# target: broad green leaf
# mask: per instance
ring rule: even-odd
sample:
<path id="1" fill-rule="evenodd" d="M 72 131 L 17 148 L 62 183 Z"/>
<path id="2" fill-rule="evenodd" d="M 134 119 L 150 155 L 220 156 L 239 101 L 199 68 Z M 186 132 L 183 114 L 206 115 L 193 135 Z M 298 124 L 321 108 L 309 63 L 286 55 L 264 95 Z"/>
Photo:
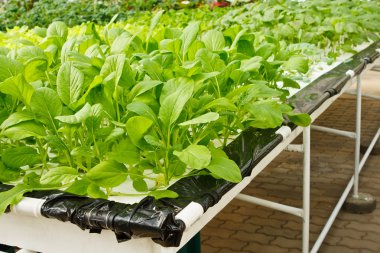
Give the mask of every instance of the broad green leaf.
<path id="1" fill-rule="evenodd" d="M 131 35 L 125 32 L 116 38 L 113 42 L 110 49 L 111 54 L 118 54 L 127 53 L 129 50 L 133 41 L 137 36 L 137 34 L 133 35 Z"/>
<path id="2" fill-rule="evenodd" d="M 5 192 L 0 192 L 0 215 L 2 215 L 4 213 L 8 206 L 13 205 L 18 203 L 22 200 L 23 194 L 29 191 L 30 189 L 30 187 L 26 185 L 22 184 L 20 184 Z"/>
<path id="3" fill-rule="evenodd" d="M 144 179 L 135 179 L 137 180 L 133 180 L 133 186 L 136 191 L 141 192 L 147 192 L 148 190 L 148 186 Z"/>
<path id="4" fill-rule="evenodd" d="M 107 195 L 104 192 L 98 185 L 91 183 L 87 188 L 86 194 L 92 198 L 100 198 L 107 199 Z"/>
<path id="5" fill-rule="evenodd" d="M 31 166 L 39 162 L 39 156 L 36 149 L 26 146 L 22 146 L 18 147 L 6 149 L 2 152 L 2 160 L 4 164 L 8 167 L 13 168 L 19 168 L 23 166 L 27 165 Z"/>
<path id="6" fill-rule="evenodd" d="M 188 60 L 192 61 L 195 60 L 196 56 L 196 54 L 200 49 L 205 48 L 205 46 L 203 42 L 198 40 L 197 40 L 193 42 L 189 48 L 188 53 L 187 51 L 188 59 Z"/>
<path id="7" fill-rule="evenodd" d="M 205 48 L 201 48 L 196 54 L 195 57 L 196 59 L 201 61 L 203 70 L 205 72 L 223 72 L 226 66 L 225 65 L 224 61 L 220 59 L 220 57 L 218 54 L 214 53 L 209 50 Z"/>
<path id="8" fill-rule="evenodd" d="M 154 136 L 150 135 L 145 135 L 144 138 L 147 143 L 153 146 L 161 148 L 165 148 L 165 146 L 159 139 Z"/>
<path id="9" fill-rule="evenodd" d="M 127 178 L 127 168 L 122 164 L 112 160 L 108 160 L 110 161 L 103 161 L 91 169 L 86 175 L 87 177 L 99 186 L 108 188 L 111 187 L 115 187 L 119 185 L 124 182 Z"/>
<path id="10" fill-rule="evenodd" d="M 91 114 L 91 105 L 87 103 L 80 109 L 80 110 L 73 115 L 58 116 L 54 117 L 61 122 L 69 124 L 79 124 L 84 122 Z"/>
<path id="11" fill-rule="evenodd" d="M 77 43 L 77 38 L 73 37 L 69 39 L 63 44 L 63 45 L 61 49 L 61 62 L 62 64 L 66 62 L 68 59 L 68 53 L 74 50 L 75 46 L 76 41 Z"/>
<path id="12" fill-rule="evenodd" d="M 266 60 L 267 59 L 274 53 L 275 48 L 276 48 L 274 44 L 268 43 L 261 46 L 261 47 L 256 50 L 256 55 L 261 57 Z"/>
<path id="13" fill-rule="evenodd" d="M 263 58 L 260 56 L 255 56 L 251 58 L 250 59 L 241 61 L 241 65 L 240 68 L 242 71 L 249 72 L 258 72 L 258 71 L 260 68 L 261 67 Z"/>
<path id="14" fill-rule="evenodd" d="M 210 164 L 211 158 L 211 153 L 209 149 L 205 146 L 192 144 L 188 146 L 188 147 L 181 151 L 175 151 L 172 153 L 176 156 L 184 163 L 190 168 L 199 170 L 205 168 Z"/>
<path id="15" fill-rule="evenodd" d="M 11 50 L 5 47 L 1 46 L 0 47 L 0 56 L 7 56 L 7 55 L 10 51 Z"/>
<path id="16" fill-rule="evenodd" d="M 133 87 L 128 95 L 130 101 L 134 99 L 133 98 L 142 94 L 148 91 L 161 84 L 163 82 L 156 80 L 146 80 L 138 83 Z"/>
<path id="17" fill-rule="evenodd" d="M 194 87 L 194 83 L 191 79 L 183 78 L 175 78 L 177 79 L 172 79 L 167 82 L 163 87 L 161 94 L 160 101 L 161 106 L 159 112 L 159 118 L 164 125 L 168 128 L 170 128 L 174 122 L 178 119 L 185 105 L 190 98 L 193 92 Z"/>
<path id="18" fill-rule="evenodd" d="M 198 33 L 200 29 L 200 23 L 198 22 L 194 22 L 192 23 L 191 23 L 184 29 L 180 38 L 181 38 L 182 42 L 181 50 L 182 54 L 182 58 L 185 58 L 186 53 L 188 52 L 189 48 L 194 41 L 196 40 Z"/>
<path id="19" fill-rule="evenodd" d="M 297 71 L 304 74 L 308 72 L 309 68 L 309 61 L 306 57 L 302 56 L 292 56 L 289 60 L 285 62 L 282 66 L 283 69 L 289 71 L 294 72 L 292 71 Z"/>
<path id="20" fill-rule="evenodd" d="M 86 126 L 90 132 L 91 134 L 95 134 L 95 131 L 100 127 L 101 121 L 101 117 L 103 113 L 103 106 L 100 104 L 96 104 L 91 106 L 91 113 L 90 117 L 87 118 L 85 122 Z"/>
<path id="21" fill-rule="evenodd" d="M 309 115 L 305 113 L 298 113 L 291 112 L 287 113 L 288 118 L 294 123 L 299 126 L 305 127 L 310 125 L 311 121 L 310 115 Z"/>
<path id="22" fill-rule="evenodd" d="M 125 133 L 125 132 L 124 128 L 117 127 L 113 129 L 112 129 L 111 133 L 108 135 L 104 141 L 106 143 L 107 143 L 116 139 L 124 135 Z"/>
<path id="23" fill-rule="evenodd" d="M 237 111 L 237 108 L 234 103 L 227 98 L 223 97 L 220 98 L 218 98 L 205 105 L 205 106 L 202 108 L 207 109 L 224 110 Z"/>
<path id="24" fill-rule="evenodd" d="M 64 152 L 69 151 L 68 147 L 66 145 L 63 140 L 59 137 L 55 135 L 49 135 L 44 138 L 49 146 L 50 147 L 55 150 L 60 152 Z M 74 147 L 73 151 L 75 149 Z"/>
<path id="25" fill-rule="evenodd" d="M 74 67 L 72 63 L 68 62 L 62 64 L 58 72 L 57 79 L 57 92 L 63 103 L 69 106 L 77 101 L 80 97 L 83 91 L 84 85 L 84 74 L 78 69 Z"/>
<path id="26" fill-rule="evenodd" d="M 222 32 L 221 32 L 217 30 L 209 30 L 203 35 L 202 40 L 204 43 L 207 49 L 208 49 L 211 51 L 220 51 L 224 49 L 225 45 L 225 40 Z"/>
<path id="27" fill-rule="evenodd" d="M 150 59 L 145 59 L 141 61 L 141 63 L 143 67 L 143 69 L 150 78 L 157 81 L 157 80 L 164 81 L 164 79 L 162 76 L 162 74 L 163 70 L 161 65 L 155 61 L 154 61 Z"/>
<path id="28" fill-rule="evenodd" d="M 209 112 L 200 116 L 187 121 L 183 122 L 177 125 L 181 126 L 185 126 L 197 124 L 202 124 L 207 123 L 218 120 L 219 118 L 219 114 L 214 112 Z"/>
<path id="29" fill-rule="evenodd" d="M 111 87 L 111 90 L 114 90 L 115 88 L 119 83 L 123 70 L 126 59 L 124 54 L 119 54 L 115 55 L 111 55 L 107 57 L 104 64 L 101 69 L 100 74 L 101 78 L 102 76 L 105 82 L 113 81 L 113 87 Z"/>
<path id="30" fill-rule="evenodd" d="M 220 156 L 213 157 L 215 156 L 213 156 L 211 161 L 209 165 L 205 167 L 210 171 L 212 175 L 230 182 L 237 183 L 241 181 L 242 179 L 241 173 L 239 168 L 234 161 L 231 160 L 227 158 Z"/>
<path id="31" fill-rule="evenodd" d="M 7 58 L 6 56 L 0 55 L 0 67 L 1 65 L 0 72 L 0 83 L 8 78 L 16 76 L 23 73 L 24 68 L 21 62 Z"/>
<path id="32" fill-rule="evenodd" d="M 176 192 L 169 190 L 155 190 L 157 191 L 152 191 L 148 193 L 149 196 L 153 196 L 155 199 L 170 198 L 177 198 L 179 196 Z"/>
<path id="33" fill-rule="evenodd" d="M 9 127 L 25 121 L 29 121 L 34 119 L 34 115 L 31 112 L 27 111 L 22 111 L 20 112 L 16 112 L 12 114 L 4 121 L 3 122 L 0 127 L 1 129 L 5 129 Z"/>
<path id="34" fill-rule="evenodd" d="M 45 79 L 46 75 L 45 73 L 47 69 L 48 65 L 48 59 L 43 50 L 38 47 L 34 46 L 27 46 L 23 47 L 17 51 L 17 59 L 23 63 L 25 67 L 24 76 L 27 82 L 32 82 L 40 80 Z"/>
<path id="35" fill-rule="evenodd" d="M 264 101 L 259 101 L 252 103 L 246 105 L 246 108 L 250 114 L 251 119 L 250 126 L 264 129 L 269 128 L 273 128 L 277 127 L 281 125 L 283 121 L 282 112 L 279 105 L 276 101 L 268 100 L 262 100 Z"/>
<path id="36" fill-rule="evenodd" d="M 289 78 L 283 78 L 283 87 L 297 88 L 298 89 L 300 88 L 299 84 L 295 81 Z"/>
<path id="37" fill-rule="evenodd" d="M 20 48 L 17 52 L 17 57 L 16 59 L 26 65 L 30 64 L 33 61 L 41 61 L 46 62 L 47 60 L 47 58 L 43 50 L 38 47 L 34 46 L 28 46 Z"/>
<path id="38" fill-rule="evenodd" d="M 14 140 L 19 140 L 30 137 L 41 137 L 46 136 L 46 131 L 44 127 L 40 124 L 36 122 L 32 121 L 25 121 L 27 122 L 22 122 L 16 125 L 10 127 L 5 130 L 2 134 L 7 137 Z"/>
<path id="39" fill-rule="evenodd" d="M 9 190 L 4 192 L 0 192 L 0 216 L 4 213 L 6 209 L 9 205 L 13 205 L 19 203 L 22 199 L 24 193 L 36 190 L 46 190 L 54 188 L 50 185 L 43 185 L 39 184 L 38 176 L 34 173 L 30 173 L 25 176 L 24 177 L 24 182 L 20 184 L 16 185 L 16 186 Z"/>
<path id="40" fill-rule="evenodd" d="M 12 96 L 22 101 L 25 105 L 29 106 L 31 98 L 34 92 L 34 88 L 29 83 L 28 84 L 23 76 L 24 75 L 19 74 L 19 75 L 11 77 L 0 83 L 0 92 L 11 95 Z"/>
<path id="41" fill-rule="evenodd" d="M 247 31 L 247 29 L 242 29 L 240 30 L 239 28 L 239 31 L 237 35 L 236 35 L 232 44 L 231 45 L 230 49 L 236 49 L 238 43 L 240 39 Z"/>
<path id="42" fill-rule="evenodd" d="M 78 146 L 80 147 L 76 147 L 71 150 L 70 155 L 74 157 L 94 157 L 94 152 L 92 148 L 87 146 Z"/>
<path id="43" fill-rule="evenodd" d="M 138 115 L 148 118 L 154 122 L 157 123 L 157 117 L 156 115 L 150 107 L 144 103 L 140 102 L 133 102 L 129 104 L 128 103 L 127 108 L 128 110 L 133 112 L 137 114 Z"/>
<path id="44" fill-rule="evenodd" d="M 146 43 L 148 47 L 149 41 L 150 39 L 154 30 L 157 26 L 163 13 L 164 13 L 164 10 L 161 10 L 157 12 L 151 20 L 151 21 L 150 25 L 149 30 L 146 37 Z"/>
<path id="45" fill-rule="evenodd" d="M 130 139 L 131 138 L 124 138 L 118 143 L 113 145 L 112 152 L 108 153 L 108 157 L 110 160 L 114 160 L 120 163 L 123 163 L 132 165 L 137 164 L 140 160 L 140 156 L 138 148 L 134 145 Z"/>
<path id="46" fill-rule="evenodd" d="M 51 128 L 55 128 L 55 123 L 54 118 L 60 115 L 62 111 L 62 105 L 58 95 L 56 91 L 52 90 L 53 89 L 43 87 L 36 90 L 32 96 L 30 106 L 32 111 L 36 116 L 37 119 Z"/>
<path id="47" fill-rule="evenodd" d="M 250 86 L 248 92 L 253 94 L 254 97 L 259 98 L 268 98 L 280 96 L 282 95 L 282 92 L 275 89 L 271 88 L 263 83 L 256 83 L 248 85 Z"/>
<path id="48" fill-rule="evenodd" d="M 41 184 L 43 184 L 60 185 L 69 183 L 75 180 L 79 175 L 79 174 L 75 168 L 64 166 L 60 166 L 48 170 L 45 174 L 43 174 L 40 180 Z"/>
<path id="49" fill-rule="evenodd" d="M 87 190 L 91 184 L 91 182 L 86 178 L 85 178 L 78 180 L 78 179 L 73 182 L 65 191 L 69 193 L 75 194 L 83 196 L 83 195 L 87 195 Z"/>
<path id="50" fill-rule="evenodd" d="M 68 35 L 68 29 L 65 23 L 60 21 L 56 21 L 52 23 L 51 23 L 48 28 L 46 33 L 47 35 L 47 37 L 60 37 L 64 39 L 66 39 Z"/>
<path id="51" fill-rule="evenodd" d="M 144 136 L 149 130 L 153 124 L 152 120 L 143 116 L 135 116 L 128 119 L 128 120 L 126 124 L 126 130 L 131 140 L 135 145 L 140 146 L 142 140 Z"/>
<path id="52" fill-rule="evenodd" d="M 5 183 L 14 181 L 18 179 L 22 176 L 21 171 L 21 169 L 17 168 L 6 168 L 2 162 L 0 162 L 0 181 L 1 183 Z"/>
<path id="53" fill-rule="evenodd" d="M 98 86 L 103 82 L 103 78 L 101 76 L 97 75 L 98 76 L 95 76 L 93 80 L 87 88 L 86 92 L 80 97 L 78 101 L 70 105 L 71 108 L 75 110 L 79 107 L 84 105 L 86 102 L 87 97 L 94 88 Z"/>

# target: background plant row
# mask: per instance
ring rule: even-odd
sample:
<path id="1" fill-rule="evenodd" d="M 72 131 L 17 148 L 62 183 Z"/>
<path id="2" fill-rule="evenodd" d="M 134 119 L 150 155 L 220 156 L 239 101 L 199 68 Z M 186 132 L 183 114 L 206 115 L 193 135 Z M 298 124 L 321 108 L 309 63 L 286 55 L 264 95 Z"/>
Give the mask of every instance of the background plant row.
<path id="1" fill-rule="evenodd" d="M 207 6 L 213 1 L 199 0 L 184 1 L 176 0 L 150 0 L 124 1 L 118 0 L 94 1 L 84 0 L 76 1 L 54 0 L 9 0 L 4 2 L 0 2 L 0 31 L 17 26 L 22 26 L 35 27 L 33 26 L 47 27 L 52 21 L 63 21 L 69 26 L 79 25 L 84 22 L 91 21 L 98 24 L 106 24 L 115 14 L 119 14 L 118 20 L 126 20 L 131 16 L 143 11 L 155 9 L 159 8 L 169 10 L 169 9 L 192 8 L 203 6 Z M 245 1 L 236 0 L 232 2 L 249 2 Z"/>

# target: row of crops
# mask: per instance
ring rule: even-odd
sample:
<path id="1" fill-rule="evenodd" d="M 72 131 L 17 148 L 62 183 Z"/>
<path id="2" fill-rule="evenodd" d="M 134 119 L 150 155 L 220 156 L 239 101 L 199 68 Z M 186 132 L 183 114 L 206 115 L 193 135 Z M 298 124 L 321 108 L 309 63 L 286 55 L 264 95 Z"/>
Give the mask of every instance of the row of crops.
<path id="1" fill-rule="evenodd" d="M 17 26 L 22 26 L 26 25 L 30 27 L 39 26 L 47 26 L 54 21 L 63 21 L 69 26 L 80 25 L 82 22 L 91 21 L 98 24 L 106 24 L 116 14 L 118 14 L 118 20 L 123 20 L 141 12 L 154 9 L 163 9 L 168 10 L 172 9 L 203 8 L 214 8 L 218 6 L 238 5 L 253 1 L 251 0 L 166 0 L 79 0 L 75 1 L 57 0 L 8 0 L 4 1 L 0 1 L 0 31 Z"/>
<path id="2" fill-rule="evenodd" d="M 292 122 L 303 127 L 311 122 L 308 115 L 294 111 L 286 102 L 290 88 L 299 88 L 297 80 L 308 76 L 312 65 L 320 61 L 331 63 L 342 53 L 354 53 L 357 45 L 380 39 L 380 6 L 378 1 L 341 0 L 337 1 L 312 0 L 300 3 L 293 1 L 270 1 L 211 11 L 204 9 L 147 12 L 118 23 L 113 20 L 104 26 L 87 23 L 71 28 L 62 22 L 54 22 L 46 28 L 16 28 L 0 34 L 0 141 L 1 149 L 0 182 L 17 185 L 12 189 L 0 194 L 0 214 L 10 204 L 15 203 L 28 191 L 46 189 L 63 189 L 72 193 L 104 199 L 111 195 L 133 196 L 138 195 L 151 195 L 157 197 L 177 197 L 176 193 L 165 189 L 172 181 L 195 175 L 208 175 L 238 183 L 241 179 L 239 167 L 227 157 L 223 149 L 236 135 L 248 128 L 274 128 Z M 134 191 L 126 191 L 125 180 L 131 181 Z"/>

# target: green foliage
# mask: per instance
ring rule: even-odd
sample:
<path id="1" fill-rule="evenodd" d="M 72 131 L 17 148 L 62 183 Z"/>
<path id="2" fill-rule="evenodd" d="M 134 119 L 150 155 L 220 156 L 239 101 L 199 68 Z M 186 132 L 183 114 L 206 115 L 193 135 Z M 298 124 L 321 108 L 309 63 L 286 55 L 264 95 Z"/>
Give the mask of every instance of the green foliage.
<path id="1" fill-rule="evenodd" d="M 248 4 L 238 8 L 209 11 L 204 9 L 144 13 L 132 16 L 128 21 L 100 26 L 90 23 L 71 28 L 72 23 L 53 22 L 45 29 L 16 28 L 0 35 L 0 138 L 1 144 L 0 181 L 18 184 L 13 190 L 0 194 L 0 214 L 10 204 L 17 203 L 25 192 L 41 189 L 62 189 L 72 193 L 102 198 L 112 195 L 144 194 L 160 198 L 178 196 L 165 188 L 174 180 L 189 176 L 206 174 L 236 183 L 241 180 L 240 168 L 222 151 L 232 138 L 249 127 L 262 128 L 276 128 L 289 121 L 302 126 L 310 125 L 310 115 L 295 112 L 286 102 L 289 88 L 299 88 L 296 78 L 307 76 L 314 62 L 322 60 L 328 61 L 370 39 L 378 38 L 380 21 L 373 1 L 342 0 L 338 6 L 329 1 L 309 0 L 301 4 L 295 1 L 267 1 Z M 122 191 L 125 181 L 131 182 L 136 192 Z M 39 1 L 32 9 L 47 2 Z M 366 11 L 349 11 L 355 7 Z"/>

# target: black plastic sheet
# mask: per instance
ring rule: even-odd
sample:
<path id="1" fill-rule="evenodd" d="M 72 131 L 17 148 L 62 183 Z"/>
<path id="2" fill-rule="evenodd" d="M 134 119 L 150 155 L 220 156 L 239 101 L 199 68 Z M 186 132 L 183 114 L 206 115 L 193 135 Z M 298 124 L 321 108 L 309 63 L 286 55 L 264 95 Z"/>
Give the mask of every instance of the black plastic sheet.
<path id="1" fill-rule="evenodd" d="M 193 201 L 201 204 L 205 211 L 217 203 L 224 194 L 236 184 L 212 178 L 211 176 L 198 176 L 182 179 L 168 188 L 180 194 L 177 199 L 167 199 L 155 200 L 151 197 L 147 197 L 137 204 L 129 205 L 101 199 L 93 199 L 57 191 L 42 191 L 26 194 L 30 197 L 46 199 L 41 211 L 43 216 L 73 223 L 83 229 L 88 229 L 92 232 L 99 232 L 103 229 L 108 229 L 114 231 L 119 242 L 129 240 L 132 236 L 143 237 L 150 237 L 156 242 L 164 246 L 179 246 L 185 226 L 183 222 L 175 220 L 175 215 Z M 380 42 L 373 44 L 353 57 L 317 79 L 288 100 L 299 111 L 311 114 L 325 101 L 332 96 L 338 94 L 351 77 L 346 75 L 347 70 L 352 70 L 357 74 L 361 72 L 367 64 L 375 60 L 380 54 L 375 50 L 380 47 Z M 247 129 L 236 138 L 225 150 L 229 157 L 239 165 L 243 176 L 249 176 L 256 165 L 272 150 L 282 141 L 282 136 L 275 133 L 276 129 L 259 130 L 255 129 Z M 6 191 L 12 187 L 0 184 L 0 191 Z M 292 129 L 297 127 L 291 124 Z"/>
<path id="2" fill-rule="evenodd" d="M 339 93 L 350 79 L 350 77 L 345 73 L 349 70 L 353 70 L 355 74 L 360 74 L 365 68 L 366 64 L 371 63 L 380 55 L 376 50 L 376 49 L 380 48 L 380 42 L 375 42 L 365 49 L 358 53 L 348 60 L 339 65 L 325 74 L 321 76 L 311 83 L 305 88 L 301 90 L 289 99 L 290 104 L 294 106 L 296 110 L 310 114 L 316 110 L 321 104 L 329 98 Z"/>

